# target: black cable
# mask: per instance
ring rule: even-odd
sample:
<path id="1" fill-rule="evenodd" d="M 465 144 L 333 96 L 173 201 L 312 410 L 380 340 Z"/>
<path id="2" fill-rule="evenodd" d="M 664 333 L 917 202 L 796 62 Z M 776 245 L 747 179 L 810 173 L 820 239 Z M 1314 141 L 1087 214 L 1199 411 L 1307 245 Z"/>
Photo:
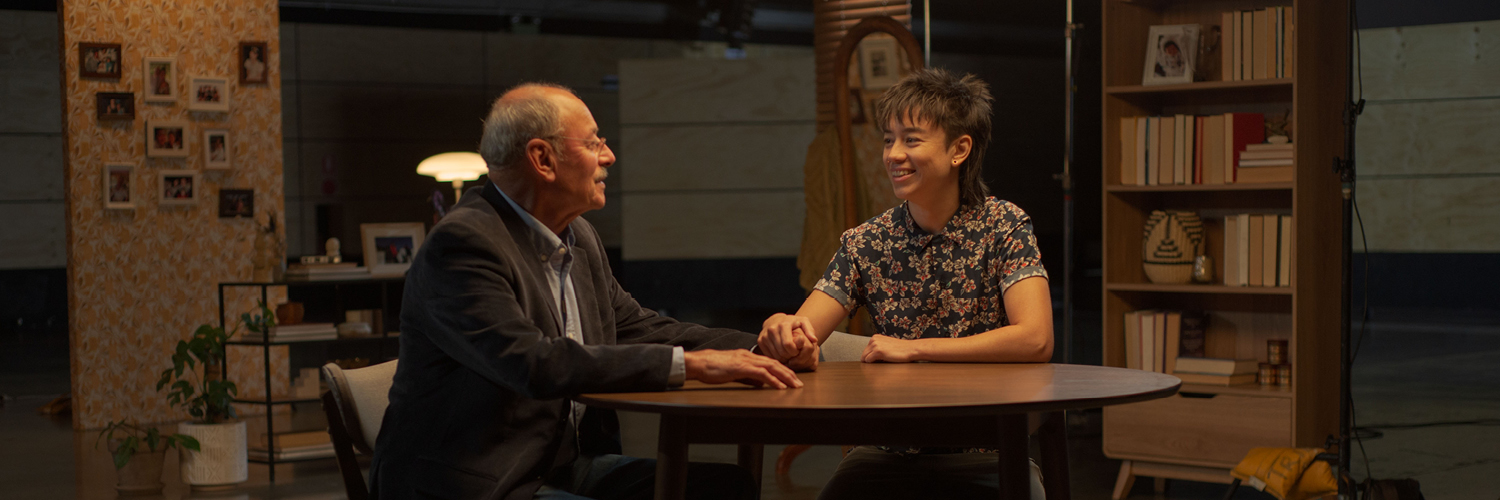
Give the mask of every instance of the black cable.
<path id="1" fill-rule="evenodd" d="M 1402 424 L 1385 424 L 1369 425 L 1366 429 L 1402 430 L 1437 427 L 1452 426 L 1500 426 L 1500 418 L 1489 418 L 1487 419 L 1482 419 L 1459 421 L 1445 421 Z"/>

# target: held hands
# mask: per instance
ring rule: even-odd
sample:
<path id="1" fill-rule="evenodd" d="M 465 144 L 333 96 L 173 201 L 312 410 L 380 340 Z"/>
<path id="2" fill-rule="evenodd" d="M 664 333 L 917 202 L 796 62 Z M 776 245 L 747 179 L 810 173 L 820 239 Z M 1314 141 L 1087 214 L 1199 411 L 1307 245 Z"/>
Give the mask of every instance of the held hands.
<path id="1" fill-rule="evenodd" d="M 711 384 L 719 384 L 734 381 L 757 387 L 768 385 L 776 389 L 799 388 L 803 385 L 790 368 L 770 358 L 741 349 L 734 350 L 705 350 L 684 352 L 684 361 L 687 379 L 696 380 Z"/>
<path id="2" fill-rule="evenodd" d="M 870 341 L 864 349 L 861 355 L 861 361 L 867 363 L 881 361 L 902 363 L 907 362 L 917 361 L 917 343 L 912 340 L 905 340 L 878 334 L 872 336 Z"/>
<path id="3" fill-rule="evenodd" d="M 819 349 L 819 343 L 812 325 L 807 317 L 777 313 L 766 320 L 758 339 L 758 345 L 762 353 L 785 364 L 795 370 L 816 371 Z"/>

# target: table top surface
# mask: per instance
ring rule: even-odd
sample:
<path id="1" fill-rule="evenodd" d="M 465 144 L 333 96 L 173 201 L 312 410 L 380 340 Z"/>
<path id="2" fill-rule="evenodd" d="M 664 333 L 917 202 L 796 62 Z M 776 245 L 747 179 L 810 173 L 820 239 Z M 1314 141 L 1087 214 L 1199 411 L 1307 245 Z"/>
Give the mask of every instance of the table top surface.
<path id="1" fill-rule="evenodd" d="M 1090 408 L 1157 399 L 1175 394 L 1182 381 L 1166 374 L 1111 367 L 1060 364 L 898 363 L 821 362 L 817 371 L 797 374 L 804 384 L 803 388 L 782 390 L 755 388 L 736 383 L 713 385 L 689 380 L 682 388 L 658 392 L 585 394 L 576 398 L 587 405 L 621 410 L 692 416 L 764 416 L 837 417 L 856 413 L 866 416 L 945 416 L 982 415 Z"/>

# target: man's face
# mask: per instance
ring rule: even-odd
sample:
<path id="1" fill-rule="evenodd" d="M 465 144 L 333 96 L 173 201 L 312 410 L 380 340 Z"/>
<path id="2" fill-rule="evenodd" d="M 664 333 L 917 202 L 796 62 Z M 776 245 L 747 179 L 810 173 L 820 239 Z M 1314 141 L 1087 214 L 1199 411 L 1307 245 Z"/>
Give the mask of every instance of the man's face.
<path id="1" fill-rule="evenodd" d="M 909 120 L 907 116 L 894 116 L 887 125 L 889 131 L 884 134 L 883 160 L 897 198 L 922 204 L 930 202 L 937 197 L 957 195 L 959 167 L 953 164 L 954 155 L 948 146 L 946 133 L 928 120 L 918 119 Z"/>
<path id="2" fill-rule="evenodd" d="M 570 95 L 558 95 L 555 101 L 561 109 L 564 127 L 560 137 L 555 138 L 557 159 L 556 186 L 567 200 L 569 205 L 588 210 L 595 210 L 605 207 L 605 179 L 608 175 L 607 168 L 614 163 L 615 157 L 607 145 L 600 143 L 597 124 L 584 102 Z"/>

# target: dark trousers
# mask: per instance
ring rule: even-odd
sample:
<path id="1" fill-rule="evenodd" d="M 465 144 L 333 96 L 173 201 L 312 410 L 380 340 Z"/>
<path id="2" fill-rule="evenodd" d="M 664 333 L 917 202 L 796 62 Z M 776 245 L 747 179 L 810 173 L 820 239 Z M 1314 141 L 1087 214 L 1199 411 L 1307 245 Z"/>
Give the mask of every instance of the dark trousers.
<path id="1" fill-rule="evenodd" d="M 561 467 L 554 470 L 546 484 L 533 497 L 540 500 L 649 500 L 654 497 L 656 460 L 616 455 L 581 456 L 571 467 Z M 748 472 L 737 465 L 717 463 L 689 463 L 685 497 L 690 500 L 752 500 L 757 488 Z"/>

